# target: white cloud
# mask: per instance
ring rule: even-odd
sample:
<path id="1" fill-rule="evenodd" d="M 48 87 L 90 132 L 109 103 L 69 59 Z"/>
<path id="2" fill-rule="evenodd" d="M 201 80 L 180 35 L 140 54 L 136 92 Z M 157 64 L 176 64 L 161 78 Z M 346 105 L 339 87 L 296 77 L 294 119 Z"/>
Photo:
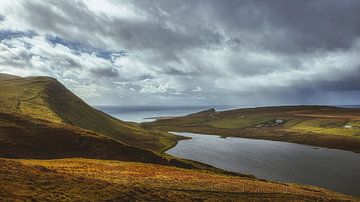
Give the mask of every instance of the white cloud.
<path id="1" fill-rule="evenodd" d="M 289 92 L 293 92 L 294 100 L 304 98 L 303 102 L 321 102 L 321 96 L 313 96 L 321 93 L 333 95 L 345 91 L 355 91 L 360 82 L 355 76 L 360 76 L 360 60 L 358 56 L 360 52 L 359 31 L 354 28 L 351 13 L 356 11 L 357 3 L 349 8 L 349 16 L 341 14 L 339 18 L 344 17 L 340 24 L 335 19 L 329 23 L 342 27 L 342 32 L 333 31 L 324 35 L 322 19 L 332 18 L 332 13 L 337 12 L 337 8 L 347 5 L 330 5 L 327 10 L 315 12 L 319 17 L 310 22 L 305 14 L 301 12 L 289 16 L 275 11 L 287 5 L 257 1 L 252 4 L 237 1 L 221 4 L 217 1 L 159 1 L 127 0 L 117 1 L 113 0 L 99 1 L 95 0 L 59 1 L 30 1 L 21 0 L 12 2 L 1 2 L 0 13 L 5 18 L 0 23 L 0 72 L 24 75 L 46 75 L 56 77 L 83 98 L 94 103 L 119 104 L 170 102 L 174 104 L 179 103 L 207 102 L 214 103 L 232 102 L 246 104 L 262 99 L 275 103 L 287 102 Z M 304 2 L 296 4 L 296 10 L 308 5 Z M 299 26 L 306 31 L 298 30 Z"/>

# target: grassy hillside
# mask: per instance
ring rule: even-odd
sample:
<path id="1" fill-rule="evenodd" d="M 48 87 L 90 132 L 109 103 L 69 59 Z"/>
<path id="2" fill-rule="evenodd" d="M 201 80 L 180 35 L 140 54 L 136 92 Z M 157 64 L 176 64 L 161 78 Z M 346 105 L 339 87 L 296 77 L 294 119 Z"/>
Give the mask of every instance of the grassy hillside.
<path id="1" fill-rule="evenodd" d="M 199 201 L 203 200 L 258 201 L 311 201 L 318 200 L 353 201 L 357 199 L 322 189 L 308 186 L 274 183 L 256 179 L 250 176 L 240 175 L 223 171 L 200 163 L 174 158 L 160 152 L 175 144 L 179 138 L 166 132 L 159 132 L 148 125 L 144 127 L 134 123 L 128 123 L 118 120 L 92 108 L 54 79 L 46 77 L 29 77 L 25 78 L 0 74 L 0 158 L 0 200 L 11 201 L 17 200 L 46 201 L 119 201 L 123 200 L 128 201 Z M 211 121 L 220 120 L 214 110 L 210 110 L 188 116 L 186 119 L 172 120 L 181 125 L 166 125 L 174 127 L 192 126 L 186 123 L 190 120 L 197 124 L 202 123 L 208 128 L 221 128 L 226 130 L 234 126 L 222 127 L 222 123 L 210 122 L 206 125 L 205 118 Z"/>
<path id="2" fill-rule="evenodd" d="M 100 159 L 113 159 L 127 161 L 144 162 L 177 166 L 187 168 L 207 169 L 221 171 L 206 165 L 190 161 L 178 159 L 152 150 L 157 150 L 174 143 L 177 138 L 164 133 L 144 129 L 134 124 L 120 121 L 90 107 L 55 80 L 47 77 L 31 77 L 23 78 L 10 75 L 0 75 L 0 118 L 0 157 L 32 159 L 47 159 L 77 157 Z M 81 125 L 87 123 L 89 127 Z M 98 126 L 98 129 L 91 129 Z M 106 131 L 102 133 L 97 131 Z"/>
<path id="3" fill-rule="evenodd" d="M 319 106 L 291 106 L 287 107 L 266 107 L 234 110 L 219 112 L 213 110 L 209 110 L 194 114 L 182 117 L 163 119 L 148 123 L 143 123 L 143 127 L 154 128 L 165 131 L 193 132 L 213 134 L 224 136 L 229 136 L 266 139 L 292 142 L 306 144 L 349 150 L 356 152 L 360 152 L 360 109 L 348 109 L 335 107 Z"/>
<path id="4" fill-rule="evenodd" d="M 172 165 L 187 168 L 212 169 L 211 167 L 193 162 L 177 159 L 164 154 L 159 154 L 152 151 L 128 145 L 100 134 L 87 130 L 65 124 L 61 124 L 46 122 L 22 117 L 10 114 L 0 112 L 0 157 L 12 158 L 35 159 L 49 159 L 62 158 L 79 157 L 99 159 L 113 159 L 126 161 L 145 162 L 154 163 L 164 165 Z"/>
<path id="5" fill-rule="evenodd" d="M 55 123 L 64 123 L 94 131 L 123 142 L 127 144 L 157 151 L 162 151 L 174 145 L 179 138 L 173 135 L 163 132 L 159 132 L 152 130 L 146 130 L 133 123 L 127 123 L 114 118 L 89 106 L 55 79 L 47 77 L 18 77 L 4 74 L 0 74 L 0 112 L 21 114 L 31 118 L 39 119 Z"/>
<path id="6" fill-rule="evenodd" d="M 357 199 L 319 188 L 308 186 L 302 186 L 291 184 L 282 184 L 256 180 L 251 178 L 231 176 L 204 171 L 194 171 L 158 165 L 126 162 L 83 159 L 64 159 L 47 161 L 41 160 L 10 160 L 0 159 L 0 199 L 9 200 L 62 201 L 70 200 L 83 201 L 91 200 L 98 201 L 212 201 L 356 201 Z"/>

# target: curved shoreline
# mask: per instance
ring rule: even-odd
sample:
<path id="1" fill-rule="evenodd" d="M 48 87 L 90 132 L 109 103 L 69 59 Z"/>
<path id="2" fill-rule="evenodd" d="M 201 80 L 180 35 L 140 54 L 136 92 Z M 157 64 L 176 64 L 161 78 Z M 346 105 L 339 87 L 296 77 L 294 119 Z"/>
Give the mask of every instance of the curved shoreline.
<path id="1" fill-rule="evenodd" d="M 257 134 L 250 134 L 245 132 L 241 132 L 238 130 L 235 131 L 226 129 L 210 128 L 205 128 L 205 129 L 198 127 L 180 127 L 176 126 L 166 127 L 159 126 L 161 127 L 155 127 L 159 130 L 177 132 L 183 132 L 203 134 L 210 135 L 216 135 L 222 137 L 236 137 L 252 139 L 259 139 L 285 142 L 294 143 L 311 146 L 318 147 L 324 147 L 330 149 L 337 149 L 347 151 L 351 151 L 355 153 L 360 153 L 360 148 L 356 145 L 352 145 L 354 140 L 349 140 L 348 142 L 344 142 L 344 136 L 341 140 L 331 135 L 305 134 L 300 134 L 302 135 L 293 137 L 287 136 L 286 133 L 293 133 L 291 132 L 283 132 L 283 134 L 279 136 L 273 136 L 273 134 L 269 135 Z M 340 144 L 334 144 L 338 142 Z M 360 137 L 359 140 L 360 143 Z"/>
<path id="2" fill-rule="evenodd" d="M 217 168 L 238 173 L 245 173 L 253 175 L 258 179 L 263 179 L 274 182 L 304 184 L 322 187 L 342 192 L 347 194 L 351 193 L 358 196 L 360 193 L 354 189 L 357 179 L 350 176 L 354 176 L 354 172 L 349 170 L 357 170 L 360 164 L 355 164 L 345 169 L 344 165 L 337 163 L 340 157 L 347 163 L 355 161 L 359 158 L 358 154 L 344 150 L 330 149 L 322 147 L 317 148 L 307 145 L 279 141 L 265 140 L 257 140 L 249 138 L 230 137 L 228 140 L 221 140 L 219 135 L 197 134 L 191 133 L 187 134 L 175 133 L 176 135 L 190 137 L 193 139 L 187 143 L 185 139 L 176 149 L 166 151 L 167 154 L 180 158 L 194 161 L 204 163 Z M 291 165 L 291 169 L 283 168 L 282 163 L 271 166 L 273 164 L 269 162 L 282 162 Z M 333 175 L 334 169 L 338 172 L 340 170 L 346 171 L 337 175 Z M 324 173 L 317 176 L 317 171 L 312 173 L 312 170 L 320 170 Z M 328 178 L 336 180 L 334 183 L 329 183 Z M 296 153 L 286 154 L 288 149 Z M 308 179 L 303 177 L 308 175 L 313 176 Z M 346 189 L 336 189 L 337 186 L 343 187 Z M 322 156 L 327 157 L 322 161 Z M 295 155 L 293 161 L 291 155 Z M 346 181 L 339 180 L 338 178 L 344 179 Z M 252 157 L 247 156 L 248 152 Z M 265 160 L 260 160 L 265 157 Z M 286 169 L 286 172 L 281 170 Z"/>

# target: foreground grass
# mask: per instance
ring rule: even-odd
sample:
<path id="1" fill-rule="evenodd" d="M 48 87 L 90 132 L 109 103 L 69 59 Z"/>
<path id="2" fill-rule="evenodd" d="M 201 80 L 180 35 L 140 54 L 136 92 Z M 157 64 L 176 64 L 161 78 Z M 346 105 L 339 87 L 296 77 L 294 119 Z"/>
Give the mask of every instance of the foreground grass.
<path id="1" fill-rule="evenodd" d="M 269 107 L 235 110 L 219 112 L 212 110 L 202 112 L 182 117 L 163 119 L 148 123 L 141 124 L 146 127 L 165 131 L 192 132 L 212 134 L 223 136 L 229 136 L 253 138 L 275 140 L 307 144 L 360 152 L 360 109 L 347 109 L 334 107 L 316 106 L 294 106 L 290 107 Z"/>
<path id="2" fill-rule="evenodd" d="M 57 201 L 76 200 L 89 200 L 98 201 L 113 200 L 168 201 L 178 201 L 203 200 L 214 201 L 218 200 L 225 201 L 318 201 L 355 201 L 358 199 L 323 189 L 309 186 L 302 186 L 291 184 L 274 183 L 246 177 L 237 177 L 205 171 L 197 171 L 151 164 L 115 161 L 84 159 L 35 160 L 12 160 L 0 159 L 0 198 L 7 199 L 24 199 Z"/>

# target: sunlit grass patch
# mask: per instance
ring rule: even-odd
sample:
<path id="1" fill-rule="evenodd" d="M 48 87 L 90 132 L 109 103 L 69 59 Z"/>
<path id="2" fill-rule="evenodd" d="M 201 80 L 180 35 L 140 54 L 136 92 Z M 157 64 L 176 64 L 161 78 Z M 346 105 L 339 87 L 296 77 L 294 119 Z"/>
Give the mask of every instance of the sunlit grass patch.
<path id="1" fill-rule="evenodd" d="M 316 127 L 300 126 L 296 126 L 290 129 L 303 132 L 309 132 L 321 134 L 335 135 L 340 136 L 349 136 L 360 137 L 360 130 L 354 129 L 333 128 L 324 128 Z"/>
<path id="2" fill-rule="evenodd" d="M 319 119 L 312 119 L 304 121 L 303 121 L 289 128 L 292 130 L 304 132 L 308 132 L 320 134 L 334 135 L 341 136 L 349 136 L 360 137 L 360 130 L 356 128 L 352 127 L 347 127 L 345 126 L 350 124 L 345 121 L 347 120 Z"/>
<path id="3" fill-rule="evenodd" d="M 135 198 L 152 192 L 152 190 L 156 190 L 167 198 L 171 197 L 180 191 L 182 196 L 188 200 L 200 197 L 199 199 L 214 198 L 214 192 L 219 199 L 228 200 L 233 197 L 238 199 L 244 195 L 247 201 L 258 194 L 258 197 L 265 197 L 260 194 L 266 194 L 277 200 L 288 200 L 294 197 L 315 198 L 341 199 L 345 197 L 340 194 L 315 187 L 292 184 L 276 183 L 245 177 L 241 177 L 215 173 L 210 171 L 202 170 L 190 170 L 179 168 L 150 164 L 127 162 L 84 159 L 61 159 L 57 160 L 17 160 L 28 166 L 42 166 L 61 174 L 65 174 L 82 177 L 84 179 L 88 179 L 99 180 L 113 184 L 119 185 L 130 190 L 136 188 L 141 192 L 131 192 Z M 248 194 L 256 194 L 253 196 Z M 284 194 L 279 196 L 278 194 Z"/>
<path id="4" fill-rule="evenodd" d="M 360 121 L 350 121 L 345 124 L 348 126 L 360 128 Z"/>
<path id="5" fill-rule="evenodd" d="M 223 119 L 213 120 L 205 123 L 208 125 L 210 125 L 214 127 L 223 128 L 230 128 L 228 129 L 235 128 L 252 127 L 256 127 L 257 124 L 260 124 L 264 122 L 272 120 L 272 118 L 271 117 L 257 116 L 249 115 L 251 116 L 241 115 L 240 116 Z"/>

